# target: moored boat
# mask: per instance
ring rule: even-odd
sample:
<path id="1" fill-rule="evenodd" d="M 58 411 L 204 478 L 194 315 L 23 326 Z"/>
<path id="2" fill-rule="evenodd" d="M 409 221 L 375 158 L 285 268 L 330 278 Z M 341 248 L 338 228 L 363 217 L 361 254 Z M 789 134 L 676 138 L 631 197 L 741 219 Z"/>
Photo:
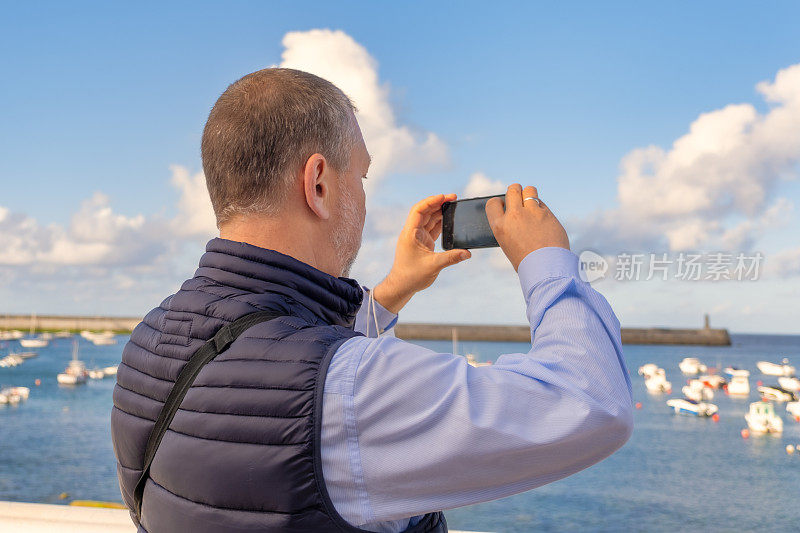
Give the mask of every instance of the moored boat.
<path id="1" fill-rule="evenodd" d="M 707 366 L 694 357 L 687 357 L 682 360 L 679 364 L 679 368 L 684 374 L 695 375 L 699 373 L 703 373 L 707 371 Z"/>
<path id="2" fill-rule="evenodd" d="M 703 402 L 685 398 L 679 399 L 675 398 L 667 401 L 667 405 L 671 407 L 678 414 L 684 414 L 696 416 L 703 416 L 705 417 L 712 416 L 717 413 L 718 408 L 715 404 Z"/>
<path id="3" fill-rule="evenodd" d="M 697 378 L 702 383 L 707 387 L 711 389 L 720 389 L 728 383 L 722 376 L 714 374 L 715 375 L 702 375 Z"/>
<path id="4" fill-rule="evenodd" d="M 659 368 L 658 366 L 652 363 L 647 363 L 647 364 L 640 366 L 638 370 L 638 374 L 644 376 L 646 379 L 656 373 Z"/>
<path id="5" fill-rule="evenodd" d="M 714 394 L 712 389 L 705 386 L 703 382 L 697 379 L 689 379 L 687 385 L 682 388 L 682 392 L 686 398 L 700 402 L 700 401 L 713 399 Z"/>
<path id="6" fill-rule="evenodd" d="M 800 390 L 800 380 L 796 377 L 782 377 L 784 376 L 778 378 L 779 385 L 784 389 L 796 392 Z"/>
<path id="7" fill-rule="evenodd" d="M 77 358 L 78 352 L 78 341 L 74 339 L 73 344 L 72 359 L 64 372 L 57 375 L 57 380 L 59 384 L 70 385 L 77 385 L 86 383 L 88 372 L 86 371 L 85 364 Z"/>
<path id="8" fill-rule="evenodd" d="M 764 399 L 781 402 L 790 402 L 798 399 L 793 391 L 788 390 L 776 385 L 766 385 L 760 386 L 757 389 Z"/>
<path id="9" fill-rule="evenodd" d="M 655 393 L 670 393 L 672 389 L 671 382 L 666 380 L 664 370 L 659 367 L 656 372 L 645 379 L 645 384 L 648 391 Z"/>
<path id="10" fill-rule="evenodd" d="M 744 377 L 749 377 L 751 371 L 733 366 L 728 366 L 722 371 L 732 377 L 737 377 L 735 376 Z"/>
<path id="11" fill-rule="evenodd" d="M 769 402 L 759 401 L 750 404 L 749 412 L 744 415 L 745 418 L 751 431 L 758 433 L 779 433 L 783 431 L 783 422 L 781 418 L 775 414 L 773 405 Z"/>
<path id="12" fill-rule="evenodd" d="M 734 396 L 746 396 L 750 394 L 750 388 L 749 381 L 748 377 L 742 376 L 734 376 L 725 388 L 727 394 Z"/>
<path id="13" fill-rule="evenodd" d="M 788 360 L 784 358 L 781 364 L 774 363 L 766 361 L 760 361 L 756 363 L 759 370 L 765 375 L 790 377 L 795 375 L 795 367 L 789 364 Z"/>
<path id="14" fill-rule="evenodd" d="M 800 419 L 800 401 L 795 401 L 786 403 L 786 409 L 788 413 L 797 419 Z"/>

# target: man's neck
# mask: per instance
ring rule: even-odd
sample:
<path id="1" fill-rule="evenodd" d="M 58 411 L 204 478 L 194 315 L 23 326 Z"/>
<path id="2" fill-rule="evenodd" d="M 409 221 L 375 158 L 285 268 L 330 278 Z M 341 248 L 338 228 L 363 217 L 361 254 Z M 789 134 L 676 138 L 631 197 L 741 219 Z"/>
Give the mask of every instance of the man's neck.
<path id="1" fill-rule="evenodd" d="M 259 218 L 249 217 L 245 219 L 238 219 L 225 224 L 220 229 L 220 238 L 238 242 L 242 242 L 263 248 L 274 250 L 294 258 L 335 277 L 341 276 L 320 251 L 319 241 L 312 228 L 307 228 L 305 224 L 295 221 L 289 226 L 285 222 L 271 218 Z"/>

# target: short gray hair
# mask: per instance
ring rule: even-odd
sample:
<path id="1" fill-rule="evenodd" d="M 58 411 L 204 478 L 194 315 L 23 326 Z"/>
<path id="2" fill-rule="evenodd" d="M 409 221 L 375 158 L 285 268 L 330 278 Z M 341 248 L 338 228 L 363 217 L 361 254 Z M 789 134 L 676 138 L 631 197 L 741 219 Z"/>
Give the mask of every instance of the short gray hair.
<path id="1" fill-rule="evenodd" d="M 201 146 L 203 168 L 218 227 L 238 215 L 259 213 L 270 216 L 278 213 L 286 200 L 291 183 L 304 163 L 315 153 L 323 154 L 336 171 L 346 172 L 356 138 L 355 107 L 349 98 L 331 82 L 304 71 L 281 68 L 268 68 L 246 75 L 229 86 L 212 108 L 204 129 Z"/>

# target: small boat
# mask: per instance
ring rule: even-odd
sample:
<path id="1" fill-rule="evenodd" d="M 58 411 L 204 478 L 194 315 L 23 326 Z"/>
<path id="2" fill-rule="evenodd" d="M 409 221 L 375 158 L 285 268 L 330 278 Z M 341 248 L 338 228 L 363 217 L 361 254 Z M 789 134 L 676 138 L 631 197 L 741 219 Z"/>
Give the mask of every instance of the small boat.
<path id="1" fill-rule="evenodd" d="M 19 339 L 20 345 L 25 348 L 43 348 L 48 346 L 50 340 L 39 338 L 22 338 L 24 339 Z"/>
<path id="2" fill-rule="evenodd" d="M 110 366 L 103 368 L 103 371 L 106 376 L 111 376 L 116 375 L 118 370 L 118 365 L 113 365 L 115 366 Z"/>
<path id="3" fill-rule="evenodd" d="M 722 376 L 718 375 L 700 375 L 697 379 L 704 384 L 707 388 L 714 389 L 720 389 L 728 383 Z"/>
<path id="4" fill-rule="evenodd" d="M 786 403 L 786 409 L 788 413 L 797 419 L 800 419 L 800 401 L 795 401 Z"/>
<path id="5" fill-rule="evenodd" d="M 30 338 L 20 338 L 19 341 L 22 347 L 27 348 L 43 348 L 48 346 L 50 340 L 46 334 L 41 335 L 38 337 L 34 337 L 36 329 L 36 315 L 34 312 L 31 316 Z"/>
<path id="6" fill-rule="evenodd" d="M 16 340 L 21 339 L 24 335 L 22 331 L 16 330 L 12 330 L 8 331 L 0 331 L 0 340 Z"/>
<path id="7" fill-rule="evenodd" d="M 97 367 L 96 367 L 89 370 L 88 371 L 88 377 L 91 379 L 102 379 L 106 377 L 106 376 L 103 370 Z"/>
<path id="8" fill-rule="evenodd" d="M 773 406 L 770 402 L 759 401 L 750 404 L 749 412 L 744 416 L 751 431 L 758 433 L 779 433 L 783 431 L 783 422 L 781 418 L 775 414 Z"/>
<path id="9" fill-rule="evenodd" d="M 796 377 L 782 377 L 784 376 L 778 378 L 778 381 L 781 387 L 784 389 L 796 392 L 800 391 L 800 380 Z"/>
<path id="10" fill-rule="evenodd" d="M 682 360 L 679 364 L 679 368 L 684 374 L 695 375 L 699 373 L 703 373 L 707 371 L 707 366 L 701 363 L 697 358 L 691 357 L 687 357 Z"/>
<path id="11" fill-rule="evenodd" d="M 56 338 L 71 338 L 74 336 L 72 332 L 65 330 L 61 330 L 63 331 L 59 331 L 54 334 Z"/>
<path id="12" fill-rule="evenodd" d="M 12 395 L 17 395 L 22 400 L 27 400 L 31 391 L 28 387 L 18 386 L 14 387 L 8 387 L 3 389 L 0 393 L 7 396 Z"/>
<path id="13" fill-rule="evenodd" d="M 83 337 L 96 345 L 112 345 L 117 343 L 117 341 L 113 332 L 114 331 L 94 332 L 88 330 L 84 330 L 79 334 Z"/>
<path id="14" fill-rule="evenodd" d="M 734 376 L 731 380 L 727 385 L 725 389 L 728 394 L 734 396 L 746 396 L 750 394 L 750 388 L 749 381 L 748 377 L 742 376 Z"/>
<path id="15" fill-rule="evenodd" d="M 676 414 L 686 414 L 696 416 L 702 416 L 706 417 L 711 416 L 717 413 L 718 408 L 715 404 L 702 402 L 684 398 L 682 399 L 671 399 L 666 402 L 668 406 L 672 407 Z"/>
<path id="16" fill-rule="evenodd" d="M 644 376 L 646 379 L 656 373 L 659 368 L 658 366 L 652 363 L 648 363 L 638 368 L 638 374 Z"/>
<path id="17" fill-rule="evenodd" d="M 730 366 L 723 369 L 723 372 L 727 374 L 732 377 L 749 377 L 750 373 L 750 370 L 742 369 L 734 366 Z"/>
<path id="18" fill-rule="evenodd" d="M 764 399 L 782 402 L 789 402 L 797 400 L 796 394 L 792 391 L 783 388 L 776 385 L 766 385 L 760 386 L 757 389 Z"/>
<path id="19" fill-rule="evenodd" d="M 30 352 L 21 352 L 13 354 L 18 356 L 23 359 L 29 359 L 38 356 L 38 353 L 33 351 L 28 351 Z"/>
<path id="20" fill-rule="evenodd" d="M 72 359 L 64 372 L 57 375 L 57 380 L 59 384 L 70 385 L 74 385 L 85 384 L 87 379 L 88 374 L 85 368 L 85 364 L 77 358 L 78 352 L 78 341 L 74 339 L 73 344 Z"/>
<path id="21" fill-rule="evenodd" d="M 713 399 L 714 394 L 713 390 L 705 386 L 703 382 L 697 379 L 689 380 L 687 385 L 682 388 L 682 392 L 686 398 L 699 402 L 705 400 L 709 400 Z"/>
<path id="22" fill-rule="evenodd" d="M 795 367 L 790 365 L 787 359 L 784 358 L 781 364 L 778 364 L 766 361 L 760 361 L 756 363 L 759 370 L 765 375 L 790 377 L 795 375 Z"/>
<path id="23" fill-rule="evenodd" d="M 671 393 L 672 389 L 672 386 L 670 382 L 666 380 L 664 370 L 659 368 L 656 372 L 645 379 L 645 384 L 648 391 L 655 393 Z"/>

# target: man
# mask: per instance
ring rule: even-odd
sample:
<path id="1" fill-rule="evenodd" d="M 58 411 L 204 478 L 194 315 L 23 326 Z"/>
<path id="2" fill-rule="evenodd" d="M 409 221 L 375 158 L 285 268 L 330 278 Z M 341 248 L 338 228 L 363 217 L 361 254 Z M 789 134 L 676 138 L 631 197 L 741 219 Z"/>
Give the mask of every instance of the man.
<path id="1" fill-rule="evenodd" d="M 310 74 L 288 69 L 266 69 L 243 77 L 228 88 L 211 111 L 202 139 L 203 165 L 221 236 L 209 242 L 195 276 L 144 318 L 125 347 L 114 394 L 112 433 L 122 494 L 142 532 L 277 531 L 447 531 L 441 510 L 504 497 L 562 478 L 607 457 L 626 442 L 632 430 L 630 382 L 622 355 L 618 322 L 605 300 L 578 277 L 577 261 L 563 228 L 532 187 L 510 186 L 504 201 L 490 200 L 485 210 L 500 246 L 519 275 L 533 339 L 530 352 L 502 355 L 493 366 L 473 368 L 460 356 L 428 350 L 390 335 L 400 309 L 419 291 L 431 285 L 442 269 L 471 257 L 467 249 L 434 253 L 434 243 L 441 231 L 441 205 L 455 194 L 430 196 L 413 207 L 399 237 L 393 266 L 384 280 L 370 291 L 347 276 L 359 250 L 365 215 L 363 184 L 370 160 L 349 99 L 331 83 Z M 145 471 L 145 449 L 157 418 L 187 360 L 202 351 L 213 350 L 213 359 L 199 370 Z M 256 311 L 273 318 L 250 327 L 238 336 L 219 333 Z"/>

